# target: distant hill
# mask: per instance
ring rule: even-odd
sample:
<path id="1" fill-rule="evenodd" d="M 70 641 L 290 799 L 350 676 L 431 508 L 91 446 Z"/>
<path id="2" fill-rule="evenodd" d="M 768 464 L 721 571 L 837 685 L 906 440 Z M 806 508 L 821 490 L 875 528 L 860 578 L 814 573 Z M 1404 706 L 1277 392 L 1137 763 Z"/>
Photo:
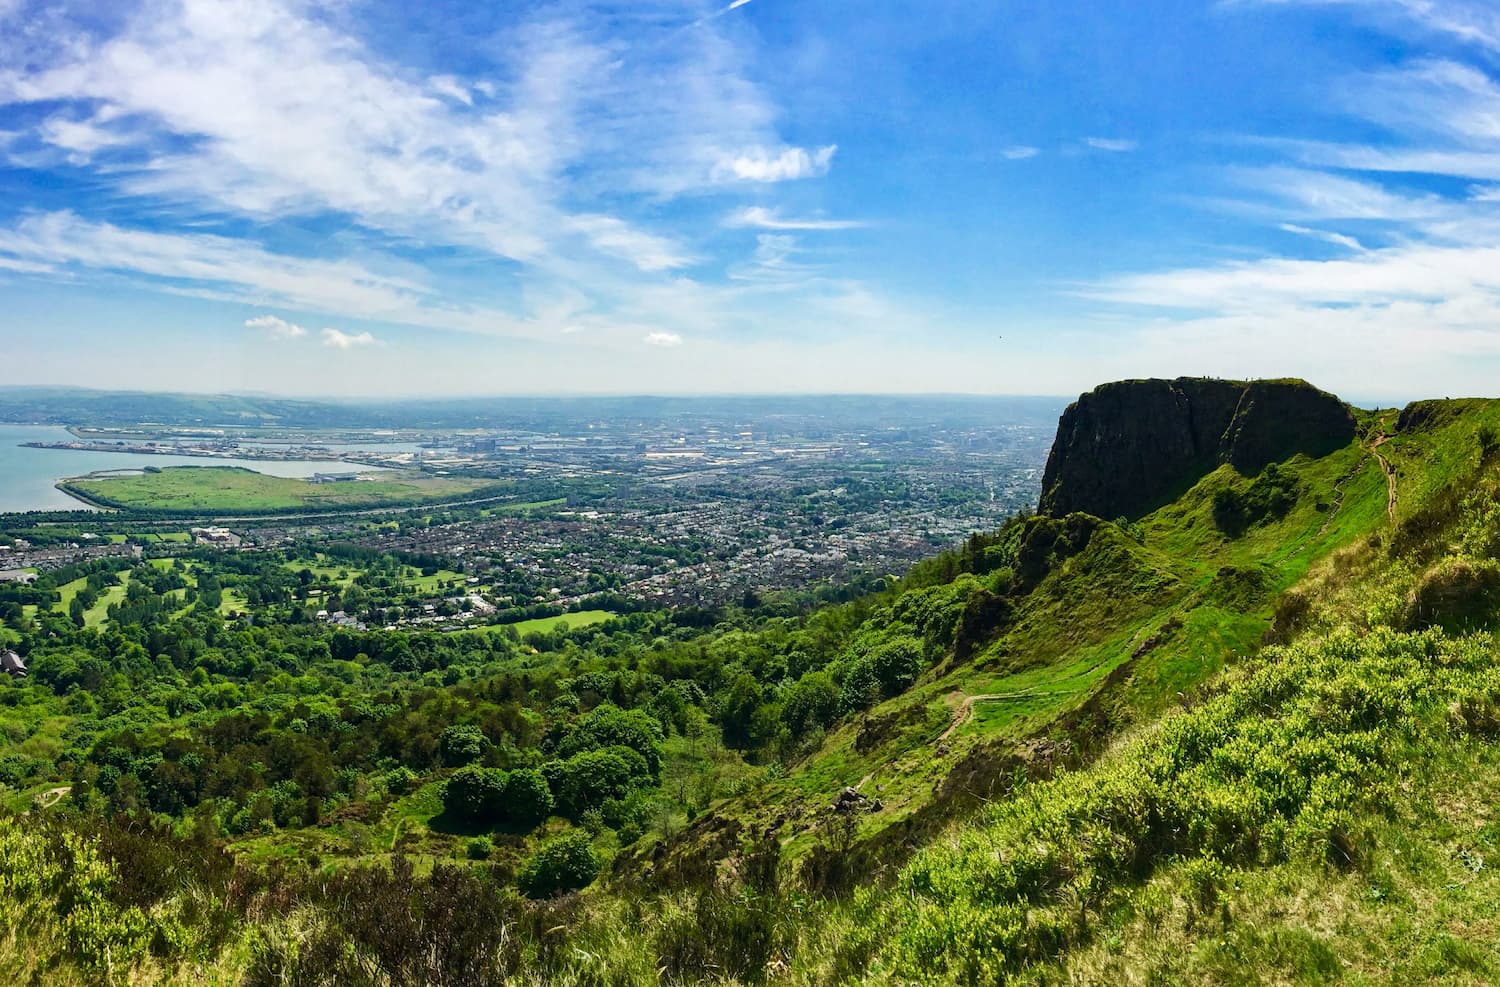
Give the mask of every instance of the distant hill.
<path id="1" fill-rule="evenodd" d="M 936 395 L 886 396 L 834 395 L 669 397 L 648 396 L 590 397 L 504 397 L 440 399 L 342 400 L 297 399 L 260 395 L 213 395 L 103 391 L 73 388 L 0 387 L 0 422 L 115 427 L 148 424 L 177 428 L 386 429 L 452 429 L 475 428 L 551 429 L 564 425 L 583 427 L 601 421 L 711 416 L 774 419 L 793 424 L 800 420 L 851 421 L 866 427 L 899 429 L 917 424 L 945 423 L 951 427 L 1006 421 L 1033 423 L 1052 420 L 1062 399 L 1043 397 Z"/>

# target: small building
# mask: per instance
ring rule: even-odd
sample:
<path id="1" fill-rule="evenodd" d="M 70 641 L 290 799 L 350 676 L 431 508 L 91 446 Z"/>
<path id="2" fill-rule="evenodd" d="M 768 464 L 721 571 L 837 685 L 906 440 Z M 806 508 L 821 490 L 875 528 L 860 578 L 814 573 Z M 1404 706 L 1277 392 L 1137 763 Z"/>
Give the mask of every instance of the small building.
<path id="1" fill-rule="evenodd" d="M 0 653 L 0 674 L 4 674 L 16 679 L 23 679 L 27 677 L 27 668 L 22 658 L 14 651 L 7 650 Z"/>
<path id="2" fill-rule="evenodd" d="M 10 569 L 8 570 L 0 570 L 0 582 L 31 584 L 35 582 L 37 578 L 37 574 L 26 570 L 18 569 Z"/>
<path id="3" fill-rule="evenodd" d="M 359 478 L 359 473 L 315 473 L 311 478 L 311 482 L 318 484 L 340 483 L 357 481 Z"/>
<path id="4" fill-rule="evenodd" d="M 194 542 L 198 544 L 227 548 L 239 547 L 241 539 L 227 528 L 219 527 L 195 527 L 190 529 L 190 533 Z"/>

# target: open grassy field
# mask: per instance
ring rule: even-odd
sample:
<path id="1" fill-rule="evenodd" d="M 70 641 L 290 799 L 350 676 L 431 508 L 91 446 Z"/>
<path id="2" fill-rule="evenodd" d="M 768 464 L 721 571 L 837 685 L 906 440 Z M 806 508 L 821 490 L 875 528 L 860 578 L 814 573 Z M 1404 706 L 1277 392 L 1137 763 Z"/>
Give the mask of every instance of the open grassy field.
<path id="1" fill-rule="evenodd" d="M 531 633 L 547 633 L 552 631 L 559 623 L 563 623 L 571 630 L 600 624 L 617 616 L 614 612 L 602 610 L 589 610 L 568 613 L 558 616 L 532 619 L 508 624 L 492 625 L 465 630 L 459 633 L 500 633 L 508 629 L 513 629 L 521 636 Z"/>
<path id="2" fill-rule="evenodd" d="M 102 627 L 108 620 L 108 611 L 109 607 L 124 601 L 127 589 L 126 582 L 115 586 L 111 586 L 104 590 L 95 605 L 86 611 L 84 617 L 86 627 L 93 628 Z"/>
<path id="3" fill-rule="evenodd" d="M 498 489 L 497 481 L 426 477 L 415 474 L 381 473 L 375 479 L 341 483 L 319 484 L 304 480 L 269 476 L 240 468 L 218 467 L 172 467 L 156 472 L 129 476 L 66 480 L 59 487 L 89 502 L 119 509 L 209 515 L 224 515 L 373 508 L 447 502 Z"/>
<path id="4" fill-rule="evenodd" d="M 441 569 L 431 575 L 423 575 L 419 569 L 412 567 L 407 567 L 405 577 L 408 584 L 414 591 L 427 594 L 436 594 L 440 589 L 452 584 L 463 586 L 465 577 L 462 573 L 446 569 Z"/>

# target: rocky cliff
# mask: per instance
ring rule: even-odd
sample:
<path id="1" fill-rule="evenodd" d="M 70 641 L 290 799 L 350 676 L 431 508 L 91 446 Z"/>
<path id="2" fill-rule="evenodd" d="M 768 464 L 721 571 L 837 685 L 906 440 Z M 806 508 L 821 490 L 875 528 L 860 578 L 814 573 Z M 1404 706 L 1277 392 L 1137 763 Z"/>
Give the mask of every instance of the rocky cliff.
<path id="1" fill-rule="evenodd" d="M 1353 440 L 1356 422 L 1347 404 L 1301 380 L 1251 381 L 1180 378 L 1123 381 L 1105 384 L 1083 395 L 1063 413 L 1044 475 L 1040 511 L 1056 516 L 1081 511 L 1105 518 L 1138 517 L 1178 497 L 1197 480 L 1224 462 L 1244 475 L 1255 475 L 1266 465 L 1300 453 L 1321 457 Z"/>

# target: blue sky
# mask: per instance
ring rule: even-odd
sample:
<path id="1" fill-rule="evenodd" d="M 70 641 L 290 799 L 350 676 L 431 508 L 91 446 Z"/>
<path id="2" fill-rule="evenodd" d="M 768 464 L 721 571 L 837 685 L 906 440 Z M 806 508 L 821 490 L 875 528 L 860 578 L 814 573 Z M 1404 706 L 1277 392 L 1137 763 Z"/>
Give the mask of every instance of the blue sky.
<path id="1" fill-rule="evenodd" d="M 1107 378 L 1153 375 L 1300 375 L 1347 395 L 1371 400 L 1495 392 L 1500 360 L 1500 9 L 1478 0 L 1220 0 L 1216 2 L 814 2 L 810 0 L 390 3 L 385 0 L 152 0 L 114 4 L 0 1 L 0 382 L 319 394 L 858 392 L 1074 393 Z"/>

